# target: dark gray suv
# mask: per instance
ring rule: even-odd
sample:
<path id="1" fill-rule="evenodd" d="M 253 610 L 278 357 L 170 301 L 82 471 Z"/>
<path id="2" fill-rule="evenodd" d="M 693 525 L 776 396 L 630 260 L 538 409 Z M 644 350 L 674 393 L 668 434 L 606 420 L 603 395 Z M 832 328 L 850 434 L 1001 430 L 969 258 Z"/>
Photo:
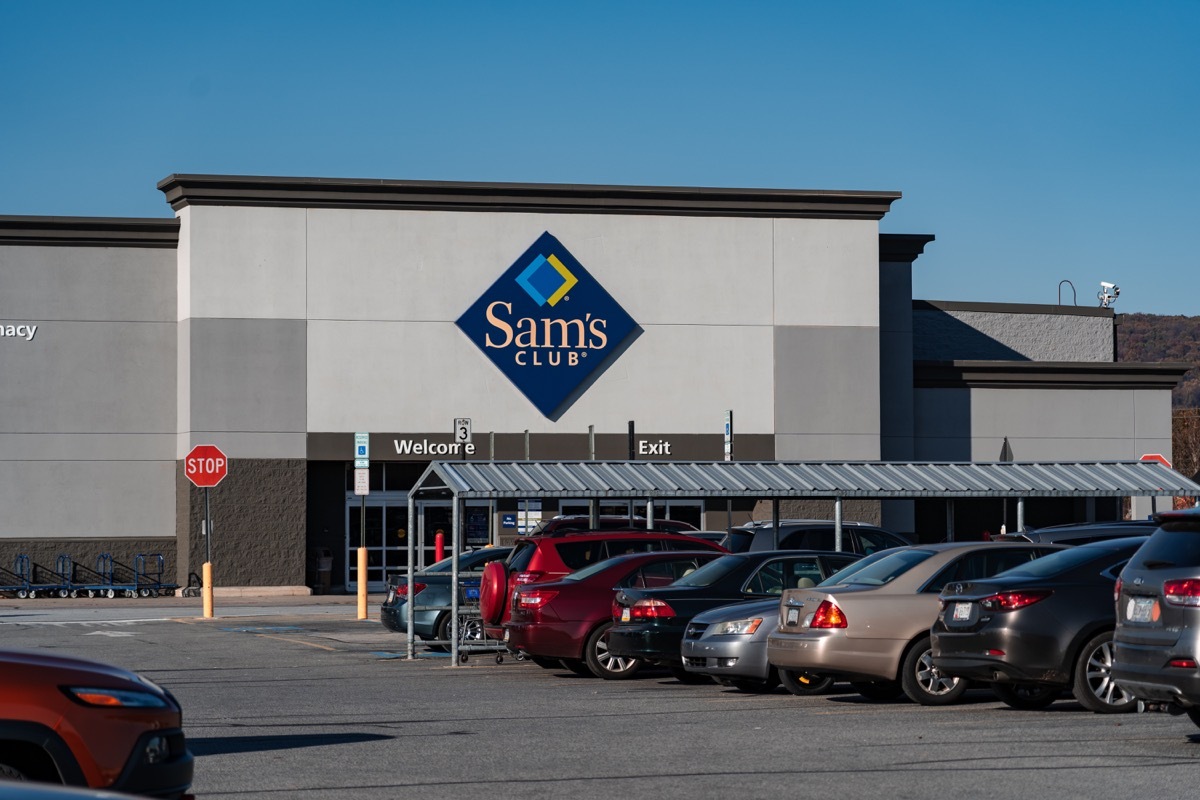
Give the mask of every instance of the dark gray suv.
<path id="1" fill-rule="evenodd" d="M 729 530 L 727 539 L 722 543 L 731 552 L 755 552 L 769 550 L 812 550 L 835 551 L 835 523 L 829 520 L 795 519 L 780 519 L 779 524 L 779 537 L 776 543 L 774 526 L 770 520 L 757 520 Z M 851 521 L 843 521 L 842 551 L 867 555 L 887 548 L 913 545 L 912 541 L 902 536 L 866 523 Z"/>
<path id="2" fill-rule="evenodd" d="M 1123 570 L 1115 588 L 1117 620 L 1114 638 L 1114 678 L 1123 688 L 1141 701 L 1143 709 L 1185 713 L 1200 727 L 1200 544 L 1200 507 L 1186 510 L 1159 513 L 1155 518 L 1160 527 L 1137 551 Z"/>

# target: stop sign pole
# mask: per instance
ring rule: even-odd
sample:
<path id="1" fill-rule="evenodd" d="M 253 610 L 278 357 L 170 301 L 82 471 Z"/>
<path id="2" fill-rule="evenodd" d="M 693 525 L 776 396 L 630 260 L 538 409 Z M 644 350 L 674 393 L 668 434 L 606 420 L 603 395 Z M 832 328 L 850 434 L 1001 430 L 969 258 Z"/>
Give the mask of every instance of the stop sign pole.
<path id="1" fill-rule="evenodd" d="M 203 617 L 208 618 L 213 617 L 213 591 L 211 553 L 212 532 L 209 490 L 220 483 L 228 475 L 228 460 L 224 453 L 215 445 L 196 445 L 187 455 L 184 462 L 185 474 L 194 485 L 205 490 L 205 535 L 206 559 L 202 569 L 203 577 Z"/>

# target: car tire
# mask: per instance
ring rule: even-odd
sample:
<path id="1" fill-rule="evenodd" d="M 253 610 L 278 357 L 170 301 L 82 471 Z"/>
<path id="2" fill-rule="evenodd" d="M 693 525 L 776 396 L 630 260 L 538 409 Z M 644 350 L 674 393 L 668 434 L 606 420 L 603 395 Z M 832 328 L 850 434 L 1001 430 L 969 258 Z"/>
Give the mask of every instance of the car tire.
<path id="1" fill-rule="evenodd" d="M 829 690 L 834 683 L 833 677 L 807 671 L 778 668 L 779 681 L 792 695 L 805 696 L 819 694 Z"/>
<path id="2" fill-rule="evenodd" d="M 1072 694 L 1083 707 L 1095 713 L 1130 713 L 1136 710 L 1138 700 L 1113 681 L 1112 670 L 1114 658 L 1113 631 L 1106 631 L 1095 636 L 1085 644 L 1076 661 Z"/>
<path id="3" fill-rule="evenodd" d="M 870 682 L 851 682 L 851 687 L 866 699 L 874 701 L 889 701 L 897 699 L 905 693 L 899 681 L 872 681 Z"/>
<path id="4" fill-rule="evenodd" d="M 631 678 L 640 671 L 643 663 L 640 659 L 616 657 L 609 654 L 607 642 L 607 634 L 613 623 L 609 621 L 601 624 L 589 636 L 585 645 L 584 653 L 586 665 L 595 676 L 608 680 L 621 680 Z"/>
<path id="5" fill-rule="evenodd" d="M 560 661 L 565 668 L 575 674 L 583 677 L 592 678 L 596 677 L 595 675 L 583 660 L 579 659 L 571 659 L 565 658 Z"/>
<path id="6" fill-rule="evenodd" d="M 712 682 L 713 680 L 710 674 L 691 672 L 681 665 L 668 667 L 670 674 L 681 683 L 691 685 L 695 685 Z"/>
<path id="7" fill-rule="evenodd" d="M 1011 708 L 1019 710 L 1040 710 L 1047 707 L 1057 700 L 1062 691 L 1061 687 L 1042 684 L 1026 683 L 992 683 L 991 688 L 998 699 Z"/>
<path id="8" fill-rule="evenodd" d="M 563 664 L 559 659 L 555 659 L 538 656 L 527 656 L 534 664 L 544 669 L 551 670 L 562 670 Z"/>
<path id="9" fill-rule="evenodd" d="M 1200 727 L 1200 708 L 1194 707 L 1186 709 L 1186 713 L 1190 720 L 1198 727 Z"/>
<path id="10" fill-rule="evenodd" d="M 438 620 L 435 630 L 435 639 L 447 642 L 447 644 L 425 644 L 430 651 L 443 653 L 450 652 L 451 648 L 450 642 L 452 633 L 450 623 L 450 614 L 446 611 Z"/>
<path id="11" fill-rule="evenodd" d="M 932 706 L 948 705 L 958 701 L 968 688 L 968 681 L 962 678 L 943 675 L 932 663 L 932 650 L 930 640 L 924 637 L 911 647 L 905 657 L 901 675 L 901 683 L 904 693 L 913 701 L 921 705 Z"/>
<path id="12" fill-rule="evenodd" d="M 497 560 L 486 564 L 481 577 L 480 590 L 480 613 L 485 623 L 490 624 L 499 623 L 503 615 L 504 607 L 507 600 L 508 572 L 506 564 L 502 561 Z"/>

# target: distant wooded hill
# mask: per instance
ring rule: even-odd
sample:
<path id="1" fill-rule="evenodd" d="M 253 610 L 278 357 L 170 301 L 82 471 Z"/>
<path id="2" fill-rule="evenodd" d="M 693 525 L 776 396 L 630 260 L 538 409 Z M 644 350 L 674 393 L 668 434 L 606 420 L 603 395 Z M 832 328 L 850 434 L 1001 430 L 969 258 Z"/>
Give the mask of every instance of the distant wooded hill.
<path id="1" fill-rule="evenodd" d="M 1118 361 L 1143 362 L 1186 362 L 1198 366 L 1188 372 L 1183 380 L 1174 390 L 1172 399 L 1174 408 L 1200 408 L 1200 317 L 1167 316 L 1133 313 L 1118 315 L 1117 336 Z"/>

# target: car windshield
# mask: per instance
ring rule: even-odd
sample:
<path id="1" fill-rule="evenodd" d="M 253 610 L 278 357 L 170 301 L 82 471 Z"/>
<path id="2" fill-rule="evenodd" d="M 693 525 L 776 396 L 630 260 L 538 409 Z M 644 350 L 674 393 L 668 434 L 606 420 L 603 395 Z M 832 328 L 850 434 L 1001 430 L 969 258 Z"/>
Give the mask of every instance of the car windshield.
<path id="1" fill-rule="evenodd" d="M 846 583 L 851 576 L 866 567 L 894 553 L 896 549 L 880 550 L 849 564 L 819 583 L 818 586 L 829 586 Z"/>
<path id="2" fill-rule="evenodd" d="M 727 555 L 718 558 L 698 568 L 693 572 L 675 581 L 673 586 L 707 587 L 715 583 L 743 564 L 745 560 L 742 556 Z"/>
<path id="3" fill-rule="evenodd" d="M 1094 560 L 1100 560 L 1121 552 L 1127 556 L 1138 548 L 1136 543 L 1122 547 L 1106 547 L 1100 548 L 1085 546 L 1076 547 L 1051 553 L 998 573 L 995 577 L 1041 579 L 1057 576 Z M 1138 542 L 1145 541 L 1139 537 Z"/>
<path id="4" fill-rule="evenodd" d="M 906 572 L 934 555 L 933 551 L 914 548 L 895 551 L 857 570 L 841 583 L 845 584 L 879 586 L 889 583 Z"/>

